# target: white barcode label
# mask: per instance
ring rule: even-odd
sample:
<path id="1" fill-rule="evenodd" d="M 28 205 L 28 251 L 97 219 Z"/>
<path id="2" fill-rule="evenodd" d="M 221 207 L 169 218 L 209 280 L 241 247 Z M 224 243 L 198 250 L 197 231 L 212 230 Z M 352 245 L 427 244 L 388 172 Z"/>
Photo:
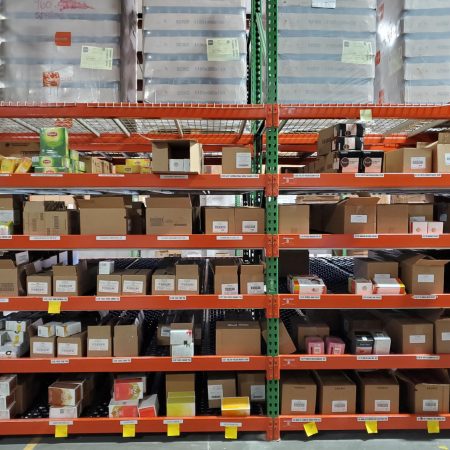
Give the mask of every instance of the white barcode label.
<path id="1" fill-rule="evenodd" d="M 298 236 L 300 237 L 298 238 L 303 239 L 322 239 L 322 235 L 320 234 L 303 234 Z"/>
<path id="2" fill-rule="evenodd" d="M 235 158 L 236 168 L 239 169 L 251 169 L 252 160 L 251 157 L 251 153 L 246 153 L 238 152 L 240 153 L 236 153 Z"/>
<path id="3" fill-rule="evenodd" d="M 167 419 L 162 422 L 167 425 L 170 424 L 182 424 L 184 422 L 183 419 Z"/>
<path id="4" fill-rule="evenodd" d="M 418 277 L 418 282 L 421 283 L 434 283 L 435 279 L 434 274 L 419 274 Z"/>
<path id="5" fill-rule="evenodd" d="M 188 175 L 160 175 L 160 179 L 162 180 L 179 179 L 187 179 L 189 178 Z"/>
<path id="6" fill-rule="evenodd" d="M 48 295 L 49 293 L 49 284 L 45 282 L 28 282 L 27 287 L 28 295 Z"/>
<path id="7" fill-rule="evenodd" d="M 332 401 L 332 412 L 335 413 L 346 413 L 348 409 L 348 404 L 346 400 L 335 400 L 337 401 Z"/>
<path id="8" fill-rule="evenodd" d="M 69 364 L 69 360 L 67 359 L 52 359 L 51 362 L 51 364 L 56 365 L 62 365 Z"/>
<path id="9" fill-rule="evenodd" d="M 68 302 L 68 297 L 43 297 L 42 301 L 43 300 L 45 302 L 57 301 L 58 302 Z"/>
<path id="10" fill-rule="evenodd" d="M 390 400 L 375 400 L 374 404 L 374 408 L 375 412 L 390 412 L 391 408 L 391 404 Z"/>
<path id="11" fill-rule="evenodd" d="M 322 174 L 294 174 L 293 176 L 294 178 L 303 179 L 320 179 L 321 175 Z"/>
<path id="12" fill-rule="evenodd" d="M 351 215 L 350 222 L 353 223 L 361 223 L 366 224 L 368 220 L 368 216 L 366 215 Z"/>
<path id="13" fill-rule="evenodd" d="M 323 356 L 324 357 L 303 356 L 299 358 L 300 362 L 325 362 L 327 361 L 327 357 Z"/>
<path id="14" fill-rule="evenodd" d="M 220 177 L 222 179 L 259 179 L 259 175 L 257 174 L 221 174 Z"/>
<path id="15" fill-rule="evenodd" d="M 99 296 L 97 296 L 96 298 L 95 296 L 95 301 L 98 302 L 120 302 L 121 298 L 119 297 L 100 296 Z"/>
<path id="16" fill-rule="evenodd" d="M 169 301 L 185 301 L 187 300 L 187 296 L 169 296 Z"/>
<path id="17" fill-rule="evenodd" d="M 64 343 L 58 343 L 58 351 L 57 349 L 58 356 L 77 356 L 78 354 L 78 344 Z"/>
<path id="18" fill-rule="evenodd" d="M 322 419 L 320 418 L 313 417 L 309 418 L 293 418 L 289 421 L 292 423 L 321 423 L 322 421 Z"/>
<path id="19" fill-rule="evenodd" d="M 108 351 L 109 349 L 109 339 L 88 339 L 88 350 L 91 351 Z"/>
<path id="20" fill-rule="evenodd" d="M 127 294 L 129 293 L 133 294 L 138 294 L 145 293 L 144 290 L 144 283 L 143 281 L 131 280 L 125 280 L 123 281 L 122 292 L 123 294 Z"/>
<path id="21" fill-rule="evenodd" d="M 258 233 L 258 222 L 256 221 L 243 221 L 242 224 L 242 232 L 247 233 Z"/>
<path id="22" fill-rule="evenodd" d="M 223 427 L 242 427 L 242 423 L 236 422 L 220 422 L 220 426 Z"/>
<path id="23" fill-rule="evenodd" d="M 412 157 L 410 160 L 410 168 L 415 170 L 424 169 L 426 168 L 426 158 L 424 157 Z"/>
<path id="24" fill-rule="evenodd" d="M 424 399 L 423 402 L 423 411 L 426 412 L 438 412 L 439 408 L 439 400 L 435 399 Z"/>
<path id="25" fill-rule="evenodd" d="M 426 342 L 426 335 L 410 335 L 409 338 L 409 343 L 412 344 L 425 344 Z"/>
<path id="26" fill-rule="evenodd" d="M 377 234 L 355 234 L 354 237 L 356 239 L 378 239 L 379 237 L 379 235 Z"/>
<path id="27" fill-rule="evenodd" d="M 208 400 L 218 400 L 223 398 L 223 386 L 221 385 L 208 385 Z"/>
<path id="28" fill-rule="evenodd" d="M 247 292 L 250 294 L 264 294 L 264 282 L 248 282 L 247 285 Z"/>
<path id="29" fill-rule="evenodd" d="M 178 279 L 177 282 L 177 287 L 178 291 L 187 291 L 196 292 L 198 289 L 198 280 L 196 279 Z"/>
<path id="30" fill-rule="evenodd" d="M 377 301 L 382 300 L 382 295 L 366 295 L 362 296 L 363 301 L 364 300 L 371 301 Z"/>
<path id="31" fill-rule="evenodd" d="M 446 421 L 446 417 L 430 416 L 432 417 L 425 417 L 421 416 L 423 417 L 417 417 L 416 421 L 420 422 L 437 421 L 444 422 Z"/>
<path id="32" fill-rule="evenodd" d="M 228 357 L 224 357 L 226 358 L 222 358 L 221 361 L 223 363 L 231 363 L 244 362 L 248 362 L 251 360 L 247 357 L 236 358 Z"/>
<path id="33" fill-rule="evenodd" d="M 216 240 L 219 241 L 228 241 L 239 240 L 243 240 L 243 236 L 216 236 Z"/>
<path id="34" fill-rule="evenodd" d="M 419 360 L 428 361 L 439 361 L 440 359 L 440 355 L 417 355 L 416 358 L 416 360 L 421 361 Z"/>
<path id="35" fill-rule="evenodd" d="M 130 364 L 132 360 L 130 359 L 132 358 L 113 358 L 112 361 L 113 364 Z"/>
<path id="36" fill-rule="evenodd" d="M 321 296 L 319 295 L 299 295 L 299 300 L 321 300 Z"/>
<path id="37" fill-rule="evenodd" d="M 119 281 L 109 280 L 99 280 L 98 285 L 98 292 L 101 293 L 119 293 L 120 289 Z"/>
<path id="38" fill-rule="evenodd" d="M 265 400 L 265 385 L 251 385 L 250 390 L 250 399 L 253 401 L 261 401 Z"/>
<path id="39" fill-rule="evenodd" d="M 55 285 L 57 293 L 58 292 L 65 292 L 63 293 L 72 292 L 76 292 L 77 288 L 77 282 L 74 280 L 56 280 Z"/>
<path id="40" fill-rule="evenodd" d="M 384 178 L 384 173 L 357 173 L 353 175 L 356 177 L 354 178 Z"/>
<path id="41" fill-rule="evenodd" d="M 96 240 L 99 241 L 124 241 L 126 240 L 126 236 L 96 236 Z"/>
<path id="42" fill-rule="evenodd" d="M 122 420 L 124 421 L 120 421 L 120 425 L 137 425 L 138 423 L 138 421 L 136 420 Z"/>
<path id="43" fill-rule="evenodd" d="M 220 233 L 224 234 L 228 233 L 229 227 L 228 221 L 213 221 L 212 224 L 212 232 L 215 233 Z"/>
<path id="44" fill-rule="evenodd" d="M 67 425 L 68 426 L 73 425 L 73 421 L 56 420 L 52 420 L 48 422 L 50 426 Z"/>
<path id="45" fill-rule="evenodd" d="M 436 295 L 414 295 L 411 297 L 415 300 L 435 300 L 439 297 Z"/>
<path id="46" fill-rule="evenodd" d="M 31 236 L 29 237 L 30 241 L 58 241 L 62 238 L 59 236 Z"/>
<path id="47" fill-rule="evenodd" d="M 192 358 L 190 357 L 172 357 L 172 362 L 175 363 L 190 363 L 192 362 Z"/>
<path id="48" fill-rule="evenodd" d="M 379 360 L 378 355 L 357 355 L 357 361 L 377 361 Z"/>
<path id="49" fill-rule="evenodd" d="M 307 400 L 302 400 L 292 399 L 291 402 L 291 411 L 296 412 L 306 412 L 307 410 L 307 404 L 308 404 Z"/>
<path id="50" fill-rule="evenodd" d="M 414 174 L 415 178 L 441 178 L 442 176 L 442 174 L 438 173 L 421 173 L 419 174 Z"/>
<path id="51" fill-rule="evenodd" d="M 157 236 L 157 240 L 160 241 L 189 241 L 190 237 L 188 236 Z"/>
<path id="52" fill-rule="evenodd" d="M 222 284 L 221 287 L 222 295 L 238 295 L 238 284 L 230 283 L 226 284 Z"/>
<path id="53" fill-rule="evenodd" d="M 175 280 L 173 279 L 156 279 L 154 282 L 156 291 L 174 291 L 175 289 Z"/>
<path id="54" fill-rule="evenodd" d="M 444 341 L 450 341 L 450 332 L 442 332 L 441 335 L 441 340 Z"/>
<path id="55" fill-rule="evenodd" d="M 243 296 L 241 295 L 219 295 L 218 298 L 220 300 L 242 300 L 243 298 Z"/>

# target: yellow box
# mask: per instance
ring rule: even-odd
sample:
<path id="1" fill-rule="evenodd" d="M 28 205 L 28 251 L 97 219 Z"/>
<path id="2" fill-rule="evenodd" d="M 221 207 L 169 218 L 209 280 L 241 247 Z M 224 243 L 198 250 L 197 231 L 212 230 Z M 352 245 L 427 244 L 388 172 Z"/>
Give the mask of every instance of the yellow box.
<path id="1" fill-rule="evenodd" d="M 116 175 L 117 174 L 124 174 L 125 172 L 125 170 L 126 166 L 124 165 L 115 165 L 114 167 Z"/>
<path id="2" fill-rule="evenodd" d="M 19 164 L 14 173 L 19 174 L 24 174 L 29 172 L 32 166 L 32 160 L 29 158 L 23 157 L 25 158 L 22 158 Z"/>
<path id="3" fill-rule="evenodd" d="M 125 166 L 124 169 L 124 173 L 127 174 L 139 174 L 141 169 L 141 167 L 139 166 Z"/>
<path id="4" fill-rule="evenodd" d="M 130 159 L 126 159 L 126 166 L 129 167 L 133 167 L 137 166 L 141 168 L 147 168 L 151 167 L 151 163 L 150 159 L 146 158 L 128 158 Z"/>
<path id="5" fill-rule="evenodd" d="M 222 398 L 221 405 L 222 416 L 250 416 L 250 401 L 249 397 L 226 397 Z"/>
<path id="6" fill-rule="evenodd" d="M 1 170 L 0 168 L 1 173 L 8 173 L 13 174 L 16 169 L 20 161 L 16 158 L 4 158 L 1 162 Z"/>
<path id="7" fill-rule="evenodd" d="M 195 408 L 195 392 L 168 392 L 167 399 L 167 406 L 166 411 L 168 417 L 195 417 L 196 413 Z"/>
<path id="8" fill-rule="evenodd" d="M 139 173 L 144 174 L 151 174 L 152 172 L 151 167 L 141 167 L 141 172 Z"/>

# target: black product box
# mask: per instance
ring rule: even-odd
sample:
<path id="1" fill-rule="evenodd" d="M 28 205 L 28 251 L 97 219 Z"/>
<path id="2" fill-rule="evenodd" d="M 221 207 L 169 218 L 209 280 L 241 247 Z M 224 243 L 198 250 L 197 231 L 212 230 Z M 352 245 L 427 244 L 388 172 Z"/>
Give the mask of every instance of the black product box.
<path id="1" fill-rule="evenodd" d="M 383 171 L 384 155 L 384 151 L 362 151 L 360 173 L 382 173 Z"/>
<path id="2" fill-rule="evenodd" d="M 338 124 L 335 128 L 335 136 L 338 137 L 364 137 L 365 130 L 365 126 L 362 124 Z"/>
<path id="3" fill-rule="evenodd" d="M 373 353 L 374 339 L 370 333 L 366 332 L 354 331 L 350 337 L 351 341 L 350 344 L 351 352 L 356 355 L 368 355 Z"/>
<path id="4" fill-rule="evenodd" d="M 337 169 L 339 173 L 359 173 L 361 166 L 361 161 L 363 156 L 362 152 L 358 151 L 350 151 L 346 152 L 342 151 L 338 153 L 338 165 Z"/>
<path id="5" fill-rule="evenodd" d="M 360 137 L 353 136 L 351 137 L 337 137 L 333 144 L 333 150 L 343 151 L 358 150 L 363 150 L 364 144 L 364 138 Z"/>

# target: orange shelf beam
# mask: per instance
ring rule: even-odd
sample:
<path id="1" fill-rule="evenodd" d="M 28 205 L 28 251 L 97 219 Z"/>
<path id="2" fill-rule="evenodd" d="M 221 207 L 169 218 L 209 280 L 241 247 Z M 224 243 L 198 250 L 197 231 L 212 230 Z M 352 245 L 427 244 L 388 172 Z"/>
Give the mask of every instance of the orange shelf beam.
<path id="1" fill-rule="evenodd" d="M 450 354 L 436 355 L 410 355 L 406 354 L 398 355 L 351 355 L 283 355 L 279 357 L 280 360 L 279 365 L 281 370 L 366 370 L 389 369 L 395 368 L 400 369 L 421 369 L 448 368 L 450 364 Z"/>

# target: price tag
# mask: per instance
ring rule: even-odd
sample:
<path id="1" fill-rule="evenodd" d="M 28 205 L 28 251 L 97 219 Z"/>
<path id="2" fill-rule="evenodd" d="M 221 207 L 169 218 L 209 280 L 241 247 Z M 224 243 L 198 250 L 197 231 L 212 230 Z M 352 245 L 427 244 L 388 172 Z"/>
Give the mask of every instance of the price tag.
<path id="1" fill-rule="evenodd" d="M 426 239 L 439 239 L 441 235 L 435 234 L 425 234 L 421 236 L 423 237 L 421 238 Z"/>
<path id="2" fill-rule="evenodd" d="M 222 179 L 259 179 L 259 174 L 221 174 L 220 177 Z"/>
<path id="3" fill-rule="evenodd" d="M 354 237 L 356 239 L 378 239 L 379 237 L 379 235 L 377 234 L 355 234 Z"/>
<path id="4" fill-rule="evenodd" d="M 234 358 L 229 357 L 225 357 L 221 359 L 222 363 L 236 363 L 245 362 L 249 362 L 250 360 L 248 357 Z"/>
<path id="5" fill-rule="evenodd" d="M 125 236 L 96 236 L 96 240 L 99 241 L 126 241 L 127 237 Z"/>
<path id="6" fill-rule="evenodd" d="M 226 427 L 230 426 L 237 427 L 237 428 L 242 427 L 242 423 L 238 422 L 220 422 L 220 426 L 222 427 Z"/>
<path id="7" fill-rule="evenodd" d="M 292 418 L 291 421 L 291 423 L 305 423 L 310 422 L 319 423 L 323 422 L 321 418 Z"/>
<path id="8" fill-rule="evenodd" d="M 162 180 L 179 179 L 183 179 L 187 180 L 188 179 L 188 175 L 160 175 L 160 179 Z"/>
<path id="9" fill-rule="evenodd" d="M 11 235 L 1 235 L 0 238 L 0 240 L 12 240 L 13 236 Z"/>
<path id="10" fill-rule="evenodd" d="M 447 421 L 445 417 L 435 416 L 428 417 L 424 416 L 420 416 L 416 418 L 418 422 L 426 422 L 435 420 L 436 421 L 443 422 Z"/>
<path id="11" fill-rule="evenodd" d="M 243 236 L 230 236 L 226 235 L 228 236 L 216 236 L 216 240 L 219 241 L 226 241 L 239 240 L 243 240 Z"/>
<path id="12" fill-rule="evenodd" d="M 173 363 L 190 363 L 192 362 L 192 358 L 188 357 L 173 357 L 172 360 Z"/>
<path id="13" fill-rule="evenodd" d="M 9 298 L 0 298 L 0 303 L 9 303 Z"/>
<path id="14" fill-rule="evenodd" d="M 57 177 L 59 178 L 63 177 L 64 174 L 60 173 L 42 173 L 36 174 L 38 173 L 32 173 L 31 176 L 34 177 Z"/>
<path id="15" fill-rule="evenodd" d="M 101 296 L 99 297 L 95 297 L 95 301 L 98 302 L 119 302 L 121 301 L 121 297 L 105 297 Z"/>
<path id="16" fill-rule="evenodd" d="M 61 237 L 59 236 L 29 236 L 29 240 L 32 241 L 60 241 Z"/>
<path id="17" fill-rule="evenodd" d="M 294 178 L 303 179 L 319 179 L 321 178 L 321 174 L 316 174 L 312 173 L 312 174 L 301 173 L 299 174 L 294 174 Z"/>
<path id="18" fill-rule="evenodd" d="M 98 174 L 98 177 L 107 177 L 120 178 L 125 177 L 125 174 Z"/>
<path id="19" fill-rule="evenodd" d="M 323 356 L 303 356 L 299 358 L 300 362 L 325 362 L 327 361 L 327 357 Z"/>
<path id="20" fill-rule="evenodd" d="M 354 178 L 384 178 L 385 173 L 357 173 L 353 175 L 356 177 Z"/>
<path id="21" fill-rule="evenodd" d="M 323 236 L 320 234 L 306 234 L 304 235 L 299 235 L 299 238 L 302 239 L 322 239 Z"/>
<path id="22" fill-rule="evenodd" d="M 357 355 L 357 361 L 378 361 L 379 359 L 378 355 Z"/>
<path id="23" fill-rule="evenodd" d="M 69 359 L 51 359 L 51 364 L 54 365 L 64 365 L 69 364 Z"/>
<path id="24" fill-rule="evenodd" d="M 160 241 L 189 241 L 190 237 L 188 236 L 157 236 L 157 240 Z"/>
<path id="25" fill-rule="evenodd" d="M 299 295 L 299 300 L 321 300 L 321 296 L 319 295 Z"/>
<path id="26" fill-rule="evenodd" d="M 219 300 L 242 300 L 243 298 L 243 296 L 241 295 L 220 295 L 218 296 Z"/>
<path id="27" fill-rule="evenodd" d="M 437 300 L 438 296 L 436 295 L 414 295 L 411 297 L 415 300 Z"/>
<path id="28" fill-rule="evenodd" d="M 187 300 L 187 296 L 169 296 L 169 300 L 172 301 L 185 301 Z"/>
<path id="29" fill-rule="evenodd" d="M 441 178 L 442 176 L 442 174 L 438 173 L 417 173 L 413 175 L 415 176 L 413 177 L 418 178 Z"/>
<path id="30" fill-rule="evenodd" d="M 382 295 L 364 295 L 363 297 L 362 295 L 362 300 L 371 301 L 378 301 L 382 300 Z"/>
<path id="31" fill-rule="evenodd" d="M 112 361 L 113 364 L 130 364 L 132 360 L 130 359 L 132 358 L 113 358 Z"/>
<path id="32" fill-rule="evenodd" d="M 358 417 L 357 420 L 359 422 L 386 422 L 389 420 L 388 416 L 366 416 L 364 417 Z"/>
<path id="33" fill-rule="evenodd" d="M 50 302 L 54 301 L 61 302 L 67 302 L 69 301 L 68 297 L 43 297 L 43 301 L 46 302 Z"/>
<path id="34" fill-rule="evenodd" d="M 417 355 L 416 358 L 416 360 L 421 361 L 419 360 L 426 361 L 438 361 L 440 360 L 440 356 L 438 355 Z"/>

